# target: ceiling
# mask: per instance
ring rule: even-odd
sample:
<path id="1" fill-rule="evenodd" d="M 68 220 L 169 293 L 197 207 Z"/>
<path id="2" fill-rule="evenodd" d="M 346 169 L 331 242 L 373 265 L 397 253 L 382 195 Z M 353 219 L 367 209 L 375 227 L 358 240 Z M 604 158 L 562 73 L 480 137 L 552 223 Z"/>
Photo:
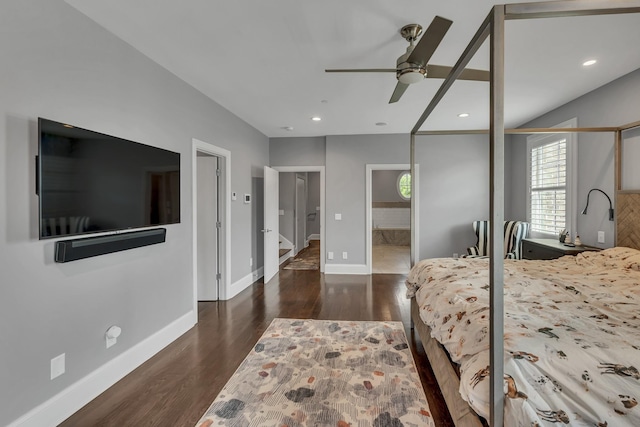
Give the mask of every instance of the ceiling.
<path id="1" fill-rule="evenodd" d="M 436 14 L 451 20 L 453 24 L 429 63 L 453 66 L 495 2 L 487 0 L 321 0 L 218 1 L 204 0 L 160 1 L 156 0 L 65 0 L 71 5 L 269 137 L 278 137 L 386 133 L 409 133 L 441 84 L 441 79 L 427 79 L 410 87 L 398 103 L 387 104 L 397 81 L 393 73 L 324 73 L 325 68 L 395 68 L 396 58 L 404 53 L 408 43 L 399 35 L 399 29 L 409 23 L 417 23 L 426 28 Z M 507 21 L 506 25 L 505 90 L 505 120 L 507 127 L 517 126 L 640 67 L 640 14 Z M 421 129 L 471 129 L 488 127 L 489 83 L 457 81 Z M 468 66 L 474 68 L 489 69 L 489 50 L 487 41 Z M 583 67 L 581 63 L 591 58 L 599 60 L 593 67 Z M 462 111 L 471 114 L 466 119 L 457 117 Z M 320 122 L 310 121 L 312 116 L 322 117 Z"/>

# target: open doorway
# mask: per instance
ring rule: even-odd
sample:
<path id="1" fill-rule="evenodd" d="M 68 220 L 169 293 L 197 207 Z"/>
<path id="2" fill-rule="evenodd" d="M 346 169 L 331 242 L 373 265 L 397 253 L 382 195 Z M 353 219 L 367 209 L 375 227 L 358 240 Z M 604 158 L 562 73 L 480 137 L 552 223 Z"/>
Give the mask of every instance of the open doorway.
<path id="1" fill-rule="evenodd" d="M 412 178 L 408 165 L 402 164 L 367 165 L 367 257 L 368 265 L 372 274 L 408 274 L 411 267 L 412 251 L 411 241 L 418 231 L 411 229 L 411 206 L 412 202 L 411 185 Z M 416 169 L 416 180 L 418 174 Z"/>
<path id="2" fill-rule="evenodd" d="M 280 262 L 283 269 L 298 270 L 320 270 L 320 212 L 321 208 L 320 193 L 320 172 L 279 172 L 279 221 L 280 243 Z"/>
<path id="3" fill-rule="evenodd" d="M 295 269 L 318 270 L 324 272 L 325 261 L 324 244 L 324 166 L 285 166 L 273 168 L 278 172 L 278 192 L 275 196 L 278 204 L 280 264 L 282 269 Z M 267 252 L 265 248 L 265 260 Z"/>

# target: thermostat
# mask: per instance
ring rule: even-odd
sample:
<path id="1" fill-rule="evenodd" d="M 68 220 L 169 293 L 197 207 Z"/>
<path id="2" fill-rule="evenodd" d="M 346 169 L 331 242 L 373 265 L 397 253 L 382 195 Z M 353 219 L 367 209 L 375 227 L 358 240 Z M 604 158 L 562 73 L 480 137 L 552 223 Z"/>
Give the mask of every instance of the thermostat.
<path id="1" fill-rule="evenodd" d="M 244 202 L 245 204 L 249 204 L 251 201 L 251 195 L 249 194 L 244 194 Z"/>

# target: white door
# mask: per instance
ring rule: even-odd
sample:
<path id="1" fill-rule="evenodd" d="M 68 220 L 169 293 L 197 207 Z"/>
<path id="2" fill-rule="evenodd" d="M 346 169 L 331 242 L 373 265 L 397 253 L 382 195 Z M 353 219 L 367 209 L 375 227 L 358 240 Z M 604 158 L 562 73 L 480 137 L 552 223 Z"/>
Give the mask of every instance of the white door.
<path id="1" fill-rule="evenodd" d="M 197 241 L 197 294 L 199 301 L 213 301 L 218 300 L 219 292 L 219 227 L 218 178 L 217 174 L 218 166 L 218 157 L 197 152 L 197 210 L 196 214 L 197 228 L 197 236 L 193 236 Z"/>
<path id="2" fill-rule="evenodd" d="M 279 204 L 279 172 L 265 165 L 264 170 L 264 227 L 262 231 L 264 236 L 264 283 L 267 283 L 279 270 L 279 218 L 278 214 Z"/>
<path id="3" fill-rule="evenodd" d="M 306 184 L 304 179 L 296 175 L 295 204 L 295 236 L 296 254 L 305 248 L 306 232 Z"/>

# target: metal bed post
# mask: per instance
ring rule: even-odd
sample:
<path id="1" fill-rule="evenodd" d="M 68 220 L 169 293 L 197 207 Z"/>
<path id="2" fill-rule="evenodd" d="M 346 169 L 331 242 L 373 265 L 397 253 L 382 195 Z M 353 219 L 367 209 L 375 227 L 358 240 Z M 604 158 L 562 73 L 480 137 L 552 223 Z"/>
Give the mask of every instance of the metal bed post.
<path id="1" fill-rule="evenodd" d="M 416 216 L 415 212 L 417 207 L 415 201 L 416 190 L 415 173 L 415 134 L 410 134 L 410 171 L 411 181 L 410 216 L 411 238 L 410 243 L 411 245 L 410 264 L 412 268 L 417 261 L 416 256 L 417 251 L 416 246 L 419 241 L 418 236 L 416 236 Z"/>
<path id="2" fill-rule="evenodd" d="M 503 427 L 504 423 L 504 261 L 503 223 L 504 219 L 504 58 L 505 19 L 504 6 L 494 6 L 492 13 L 490 39 L 490 133 L 490 231 L 491 235 L 489 244 L 490 316 L 490 421 L 491 427 Z"/>

